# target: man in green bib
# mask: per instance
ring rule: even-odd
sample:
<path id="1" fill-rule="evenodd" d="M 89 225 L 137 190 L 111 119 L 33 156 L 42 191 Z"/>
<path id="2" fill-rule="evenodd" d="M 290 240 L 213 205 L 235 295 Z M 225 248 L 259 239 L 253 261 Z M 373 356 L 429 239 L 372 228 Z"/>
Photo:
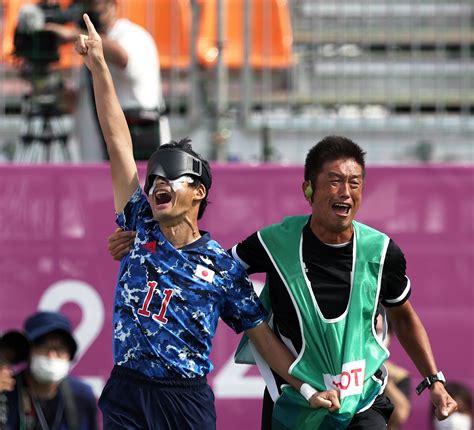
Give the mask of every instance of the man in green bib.
<path id="1" fill-rule="evenodd" d="M 273 315 L 273 329 L 294 353 L 296 359 L 289 370 L 292 375 L 306 382 L 298 392 L 273 375 L 257 355 L 255 359 L 267 384 L 262 417 L 262 429 L 282 430 L 349 429 L 379 430 L 385 428 L 393 408 L 388 398 L 383 395 L 387 374 L 383 364 L 389 353 L 374 330 L 380 302 L 393 325 L 400 342 L 424 378 L 417 391 L 428 386 L 438 419 L 443 419 L 456 409 L 456 402 L 445 392 L 443 374 L 438 371 L 425 329 L 408 300 L 410 293 L 410 282 L 405 273 L 406 263 L 401 249 L 386 235 L 354 220 L 361 203 L 365 172 L 364 150 L 345 137 L 329 136 L 313 147 L 307 155 L 302 190 L 312 209 L 311 216 L 286 217 L 282 223 L 269 226 L 253 234 L 232 249 L 232 255 L 243 263 L 249 273 L 266 272 L 267 280 L 261 298 Z M 243 341 L 236 355 L 236 362 L 248 362 Z M 314 395 L 319 396 L 321 408 L 314 410 L 307 401 Z"/>

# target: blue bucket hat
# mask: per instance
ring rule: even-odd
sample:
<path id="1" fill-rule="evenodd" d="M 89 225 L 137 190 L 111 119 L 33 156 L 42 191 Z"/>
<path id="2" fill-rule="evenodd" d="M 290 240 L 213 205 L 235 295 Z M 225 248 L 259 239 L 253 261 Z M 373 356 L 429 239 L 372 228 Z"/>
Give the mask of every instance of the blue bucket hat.
<path id="1" fill-rule="evenodd" d="M 77 350 L 77 344 L 73 336 L 71 322 L 63 315 L 56 312 L 43 311 L 34 314 L 27 319 L 24 324 L 24 333 L 29 342 L 33 343 L 43 336 L 55 332 L 59 332 L 65 335 L 70 346 L 71 358 L 72 360 Z"/>

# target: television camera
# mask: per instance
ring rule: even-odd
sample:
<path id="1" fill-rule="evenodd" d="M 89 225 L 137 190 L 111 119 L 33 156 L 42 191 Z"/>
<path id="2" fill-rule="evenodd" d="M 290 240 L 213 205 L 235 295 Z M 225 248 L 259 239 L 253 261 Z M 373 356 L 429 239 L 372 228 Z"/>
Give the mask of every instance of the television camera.
<path id="1" fill-rule="evenodd" d="M 47 72 L 47 66 L 52 63 L 58 61 L 60 57 L 58 48 L 61 42 L 57 34 L 53 31 L 46 29 L 45 25 L 49 23 L 64 24 L 72 23 L 84 29 L 85 27 L 82 17 L 83 13 L 88 13 L 99 32 L 100 26 L 96 14 L 85 6 L 88 3 L 84 1 L 75 1 L 67 9 L 61 9 L 60 5 L 55 1 L 47 0 L 43 0 L 36 4 L 26 4 L 20 10 L 17 25 L 15 29 L 14 40 L 14 55 L 25 60 L 27 64 L 33 67 L 33 72 Z"/>

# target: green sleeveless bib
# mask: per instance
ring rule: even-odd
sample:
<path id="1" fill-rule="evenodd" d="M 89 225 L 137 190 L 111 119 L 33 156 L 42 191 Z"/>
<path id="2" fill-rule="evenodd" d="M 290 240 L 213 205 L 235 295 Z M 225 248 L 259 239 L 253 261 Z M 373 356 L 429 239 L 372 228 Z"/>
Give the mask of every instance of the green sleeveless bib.
<path id="1" fill-rule="evenodd" d="M 289 293 L 297 313 L 303 342 L 300 353 L 290 368 L 290 373 L 318 390 L 339 389 L 341 396 L 341 409 L 331 414 L 325 408 L 314 410 L 299 393 L 290 386 L 286 386 L 276 403 L 273 415 L 273 430 L 342 429 L 347 427 L 355 413 L 371 403 L 380 390 L 381 384 L 373 375 L 388 357 L 388 352 L 376 339 L 374 321 L 378 303 L 383 263 L 389 239 L 386 235 L 360 223 L 354 221 L 353 266 L 351 277 L 351 291 L 347 309 L 340 317 L 330 320 L 325 319 L 319 309 L 309 281 L 305 274 L 302 259 L 302 231 L 309 217 L 287 217 L 282 223 L 270 226 L 259 232 L 260 239 Z"/>

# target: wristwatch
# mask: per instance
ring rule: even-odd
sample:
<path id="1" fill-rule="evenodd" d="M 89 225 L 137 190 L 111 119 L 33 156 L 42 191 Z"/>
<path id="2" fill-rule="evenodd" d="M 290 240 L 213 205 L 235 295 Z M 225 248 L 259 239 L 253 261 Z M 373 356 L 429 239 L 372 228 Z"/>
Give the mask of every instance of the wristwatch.
<path id="1" fill-rule="evenodd" d="M 446 379 L 441 371 L 440 371 L 435 374 L 431 375 L 430 375 L 424 378 L 420 384 L 416 387 L 416 392 L 419 396 L 427 387 L 429 387 L 436 382 L 441 382 L 444 384 L 446 383 Z"/>

